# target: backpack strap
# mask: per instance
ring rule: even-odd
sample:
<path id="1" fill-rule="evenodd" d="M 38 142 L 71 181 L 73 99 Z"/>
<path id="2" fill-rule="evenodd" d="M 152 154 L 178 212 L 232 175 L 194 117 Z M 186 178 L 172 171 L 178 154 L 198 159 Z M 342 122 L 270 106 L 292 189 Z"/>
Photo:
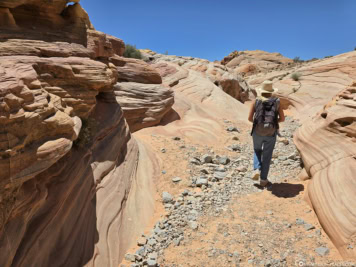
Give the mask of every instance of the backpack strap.
<path id="1" fill-rule="evenodd" d="M 256 118 L 256 114 L 257 106 L 263 103 L 262 102 L 260 99 L 256 99 L 254 107 L 255 112 L 254 115 L 253 120 L 253 124 L 251 132 L 251 136 L 252 136 L 254 129 L 255 128 L 257 124 Z"/>

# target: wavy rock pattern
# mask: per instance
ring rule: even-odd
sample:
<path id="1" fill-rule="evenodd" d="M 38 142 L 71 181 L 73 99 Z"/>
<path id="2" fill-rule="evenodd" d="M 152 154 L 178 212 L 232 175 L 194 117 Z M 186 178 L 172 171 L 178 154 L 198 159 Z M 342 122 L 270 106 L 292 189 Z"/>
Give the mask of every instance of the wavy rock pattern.
<path id="1" fill-rule="evenodd" d="M 298 149 L 301 153 L 307 174 L 312 178 L 308 187 L 308 196 L 313 207 L 323 227 L 331 239 L 342 255 L 346 258 L 356 259 L 356 251 L 347 248 L 356 246 L 356 211 L 355 207 L 356 197 L 356 182 L 355 178 L 356 170 L 356 85 L 355 81 L 351 86 L 342 91 L 329 103 L 325 107 L 319 114 L 301 128 L 296 134 L 294 140 Z"/>
<path id="2" fill-rule="evenodd" d="M 118 57 L 123 54 L 124 43 L 119 39 L 93 30 L 87 14 L 78 3 L 67 6 L 67 0 L 44 1 L 40 0 L 18 0 L 10 1 L 0 0 L 0 54 L 1 58 L 0 67 L 0 266 L 117 266 L 136 235 L 142 230 L 153 210 L 152 178 L 156 168 L 153 156 L 142 144 L 138 145 L 131 135 L 122 110 L 114 94 L 114 86 L 118 79 L 118 68 L 110 62 L 109 57 Z M 139 162 L 139 150 L 142 158 L 145 162 Z"/>
<path id="3" fill-rule="evenodd" d="M 290 106 L 296 110 L 296 117 L 302 121 L 309 119 L 322 109 L 324 105 L 331 101 L 334 96 L 356 79 L 356 52 L 350 52 L 339 55 L 333 57 L 305 63 L 305 64 L 284 70 L 278 71 L 272 71 L 266 74 L 259 74 L 249 77 L 248 83 L 253 88 L 257 87 L 264 81 L 268 79 L 274 81 L 274 86 L 278 88 L 281 97 L 288 101 Z M 295 81 L 290 77 L 294 73 L 298 73 L 301 75 L 299 81 Z"/>
<path id="4" fill-rule="evenodd" d="M 157 68 L 164 80 L 164 83 L 172 87 L 178 84 L 179 81 L 187 77 L 190 70 L 196 73 L 200 73 L 202 77 L 212 82 L 216 86 L 234 98 L 241 102 L 245 102 L 248 98 L 250 89 L 247 83 L 237 74 L 231 69 L 218 63 L 214 63 L 206 60 L 188 57 L 166 56 L 158 54 L 148 50 L 143 50 L 144 52 L 149 54 L 151 59 L 153 59 L 155 64 L 153 66 Z"/>
<path id="5" fill-rule="evenodd" d="M 174 102 L 174 95 L 172 90 L 161 85 L 149 84 L 145 84 L 131 82 L 127 83 L 117 83 L 114 88 L 117 101 L 123 109 L 125 118 L 129 124 L 131 132 L 144 128 L 159 124 L 164 115 L 169 112 Z"/>
<path id="6" fill-rule="evenodd" d="M 152 62 L 152 66 L 156 68 L 162 76 L 163 84 L 170 87 L 174 92 L 174 104 L 171 110 L 162 118 L 161 123 L 162 127 L 158 126 L 151 130 L 153 132 L 168 136 L 183 136 L 188 139 L 198 143 L 219 142 L 221 137 L 221 131 L 225 130 L 220 122 L 225 119 L 233 121 L 245 120 L 247 116 L 248 108 L 241 103 L 248 96 L 249 88 L 243 81 L 239 82 L 235 92 L 239 99 L 233 98 L 222 89 L 220 82 L 225 80 L 239 81 L 240 77 L 224 66 L 201 59 L 188 57 L 169 56 L 157 54 L 151 51 L 146 50 L 142 52 L 148 55 Z M 142 132 L 152 132 L 148 129 Z"/>

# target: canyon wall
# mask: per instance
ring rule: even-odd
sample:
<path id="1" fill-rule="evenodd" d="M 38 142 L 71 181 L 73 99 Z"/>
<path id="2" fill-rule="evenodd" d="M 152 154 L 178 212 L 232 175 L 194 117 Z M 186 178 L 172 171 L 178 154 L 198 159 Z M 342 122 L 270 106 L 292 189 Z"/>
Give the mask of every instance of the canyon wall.
<path id="1" fill-rule="evenodd" d="M 125 118 L 126 109 L 130 109 L 130 105 L 119 104 L 117 94 L 129 94 L 133 98 L 148 86 L 145 81 L 146 77 L 155 86 L 161 86 L 158 93 L 152 88 L 144 97 L 156 99 L 160 110 L 156 110 L 155 103 L 151 103 L 146 112 L 140 113 L 140 121 L 150 121 L 149 125 L 156 125 L 173 104 L 173 92 L 161 85 L 161 76 L 153 70 L 136 67 L 148 65 L 142 61 L 130 62 L 131 70 L 114 63 L 130 61 L 121 57 L 126 46 L 122 40 L 94 30 L 86 13 L 76 1 L 56 0 L 51 2 L 40 0 L 20 0 L 16 1 L 0 1 L 0 185 L 0 266 L 118 266 L 126 250 L 148 221 L 154 209 L 154 191 L 153 178 L 158 167 L 153 155 L 132 137 L 129 127 L 131 120 Z M 131 76 L 129 90 L 123 85 L 114 85 L 126 81 Z"/>
<path id="2" fill-rule="evenodd" d="M 349 86 L 338 94 L 311 120 L 303 125 L 297 132 L 294 138 L 295 143 L 301 154 L 307 175 L 312 178 L 308 186 L 308 197 L 311 204 L 317 215 L 322 226 L 344 258 L 356 259 L 355 249 L 351 249 L 356 245 L 356 144 L 356 81 Z"/>

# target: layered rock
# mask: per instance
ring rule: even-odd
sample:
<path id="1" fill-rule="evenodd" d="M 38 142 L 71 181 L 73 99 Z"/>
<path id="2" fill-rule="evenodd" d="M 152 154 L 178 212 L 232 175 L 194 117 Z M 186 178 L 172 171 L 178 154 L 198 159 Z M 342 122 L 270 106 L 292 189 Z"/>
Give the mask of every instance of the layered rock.
<path id="1" fill-rule="evenodd" d="M 311 179 L 308 188 L 308 195 L 310 202 L 316 213 L 322 226 L 342 255 L 346 258 L 356 259 L 356 254 L 355 250 L 349 249 L 356 246 L 356 216 L 355 212 L 356 192 L 356 183 L 355 179 L 356 165 L 356 81 L 352 85 L 343 90 L 316 115 L 313 119 L 306 123 L 297 132 L 294 139 L 296 145 L 302 156 L 306 172 Z"/>
<path id="2" fill-rule="evenodd" d="M 356 77 L 356 52 L 350 52 L 339 55 L 329 58 L 304 63 L 300 66 L 296 66 L 282 70 L 272 71 L 266 74 L 262 73 L 248 77 L 247 81 L 251 88 L 257 88 L 264 80 L 269 80 L 273 81 L 275 87 L 279 88 L 279 94 L 284 100 L 286 104 L 292 106 L 296 111 L 295 116 L 302 121 L 310 118 L 322 109 L 324 105 L 328 103 L 336 94 L 350 84 Z M 298 80 L 293 79 L 292 75 L 297 75 Z"/>
<path id="3" fill-rule="evenodd" d="M 41 0 L 16 0 L 12 1 L 6 0 L 1 0 L 0 3 L 2 10 L 0 14 L 0 34 L 1 38 L 10 39 L 20 39 L 43 40 L 53 42 L 57 41 L 82 44 L 86 45 L 87 36 L 86 29 L 93 28 L 87 14 L 82 8 L 79 3 L 75 3 L 67 6 L 68 2 L 79 2 L 79 1 L 56 0 L 49 3 Z"/>
<path id="4" fill-rule="evenodd" d="M 207 60 L 189 57 L 173 56 L 168 56 L 157 54 L 154 52 L 147 50 L 143 50 L 143 54 L 148 54 L 152 61 L 154 61 L 154 67 L 157 68 L 163 78 L 165 84 L 172 87 L 178 84 L 180 80 L 184 79 L 188 76 L 190 71 L 192 72 L 199 73 L 215 85 L 234 98 L 241 102 L 245 102 L 249 96 L 249 85 L 243 80 L 241 76 L 237 74 L 231 69 L 218 63 L 214 63 Z"/>
<path id="5" fill-rule="evenodd" d="M 279 53 L 271 53 L 259 50 L 254 51 L 235 51 L 231 53 L 221 61 L 221 64 L 225 65 L 244 75 L 250 75 L 261 72 L 266 72 L 275 69 L 282 69 L 294 62 L 290 59 L 283 56 Z"/>
<path id="6" fill-rule="evenodd" d="M 206 60 L 196 58 L 165 55 L 158 54 L 148 50 L 141 51 L 146 57 L 150 59 L 152 66 L 158 70 L 162 77 L 163 81 L 163 85 L 171 87 L 174 92 L 174 104 L 171 110 L 161 119 L 161 125 L 154 128 L 140 131 L 140 135 L 155 133 L 167 136 L 181 136 L 197 143 L 219 142 L 221 138 L 221 131 L 225 131 L 224 127 L 220 122 L 226 120 L 237 121 L 247 119 L 247 107 L 241 103 L 248 97 L 249 88 L 241 78 L 230 69 L 218 63 L 213 63 Z M 226 93 L 223 88 L 228 92 Z"/>
<path id="7" fill-rule="evenodd" d="M 159 124 L 164 115 L 171 110 L 171 108 L 174 102 L 174 95 L 172 90 L 162 85 L 152 84 L 144 84 L 132 82 L 117 83 L 114 88 L 116 99 L 124 111 L 124 115 L 130 127 L 131 132 L 137 131 L 137 130 Z"/>
<path id="8" fill-rule="evenodd" d="M 148 84 L 161 84 L 162 80 L 161 76 L 156 69 L 151 66 L 142 60 L 131 58 L 127 58 L 116 56 L 110 58 L 110 62 L 117 66 L 118 76 L 118 82 L 134 82 Z"/>
<path id="9" fill-rule="evenodd" d="M 39 0 L 0 1 L 0 44 L 0 186 L 0 266 L 117 266 L 134 238 L 143 228 L 153 210 L 152 187 L 151 181 L 154 170 L 151 155 L 132 138 L 122 110 L 116 99 L 113 86 L 117 83 L 119 70 L 110 60 L 123 54 L 124 43 L 119 39 L 93 30 L 87 15 L 78 3 L 69 6 L 66 0 L 45 1 Z M 139 149 L 142 156 L 147 155 L 143 162 L 138 161 Z M 135 219 L 135 223 L 130 222 L 131 218 Z"/>

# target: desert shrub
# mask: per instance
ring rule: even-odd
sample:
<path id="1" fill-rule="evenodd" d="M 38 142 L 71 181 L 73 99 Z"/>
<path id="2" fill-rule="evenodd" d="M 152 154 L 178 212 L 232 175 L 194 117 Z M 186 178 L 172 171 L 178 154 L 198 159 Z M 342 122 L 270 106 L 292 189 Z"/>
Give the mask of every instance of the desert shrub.
<path id="1" fill-rule="evenodd" d="M 90 118 L 88 119 L 82 119 L 82 125 L 78 138 L 73 142 L 73 146 L 76 148 L 83 148 L 88 146 L 93 140 L 93 138 L 97 130 L 97 123 L 94 119 Z"/>
<path id="2" fill-rule="evenodd" d="M 331 56 L 326 56 L 323 58 L 330 58 L 334 56 L 329 55 Z"/>
<path id="3" fill-rule="evenodd" d="M 131 58 L 142 59 L 143 57 L 141 53 L 136 47 L 135 45 L 126 44 L 125 46 L 125 50 L 123 56 L 127 58 Z"/>
<path id="4" fill-rule="evenodd" d="M 301 76 L 302 76 L 301 73 L 296 72 L 292 74 L 291 77 L 294 81 L 299 81 Z"/>
<path id="5" fill-rule="evenodd" d="M 354 49 L 356 52 L 356 47 Z"/>

